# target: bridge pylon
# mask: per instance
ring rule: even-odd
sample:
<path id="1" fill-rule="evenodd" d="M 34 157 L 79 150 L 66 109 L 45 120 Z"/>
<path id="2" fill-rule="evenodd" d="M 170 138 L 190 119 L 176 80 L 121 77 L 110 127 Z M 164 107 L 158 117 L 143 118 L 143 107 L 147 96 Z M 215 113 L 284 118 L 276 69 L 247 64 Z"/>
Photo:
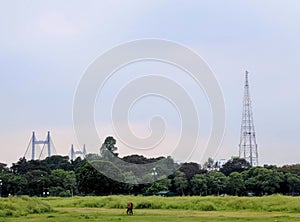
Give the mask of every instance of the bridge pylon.
<path id="1" fill-rule="evenodd" d="M 71 144 L 71 160 L 73 160 L 73 161 L 78 157 L 80 157 L 84 159 L 87 153 L 86 152 L 86 148 L 84 143 L 83 148 L 82 150 L 76 150 L 75 151 L 74 146 L 75 145 Z"/>
<path id="2" fill-rule="evenodd" d="M 25 153 L 24 157 L 33 160 L 46 158 L 44 157 L 50 157 L 55 149 L 51 139 L 50 132 L 49 130 L 47 133 L 47 135 L 45 140 L 39 140 L 37 139 L 34 131 L 33 130 L 31 139 Z M 40 145 L 43 145 L 41 149 Z"/>

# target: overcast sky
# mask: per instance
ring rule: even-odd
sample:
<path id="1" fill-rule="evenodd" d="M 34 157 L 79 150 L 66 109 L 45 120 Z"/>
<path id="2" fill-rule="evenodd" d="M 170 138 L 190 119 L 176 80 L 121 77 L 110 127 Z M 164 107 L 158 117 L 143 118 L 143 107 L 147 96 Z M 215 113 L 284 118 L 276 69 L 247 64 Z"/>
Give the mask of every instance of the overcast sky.
<path id="1" fill-rule="evenodd" d="M 116 45 L 141 38 L 161 38 L 177 42 L 186 46 L 198 53 L 207 63 L 215 74 L 224 95 L 226 106 L 226 128 L 225 135 L 216 159 L 226 159 L 238 155 L 244 79 L 244 73 L 246 69 L 250 72 L 250 85 L 260 164 L 285 164 L 300 163 L 300 105 L 299 101 L 300 91 L 299 83 L 300 39 L 300 2 L 296 0 L 271 0 L 183 1 L 69 1 L 1 1 L 0 10 L 0 99 L 1 103 L 0 128 L 0 162 L 10 163 L 18 160 L 26 151 L 33 129 L 42 140 L 49 129 L 58 154 L 68 155 L 72 143 L 77 144 L 73 130 L 72 115 L 73 100 L 77 85 L 87 67 L 95 58 Z M 158 107 L 154 103 L 166 105 L 161 109 L 169 112 L 161 113 L 171 124 L 169 142 L 178 135 L 178 123 L 176 111 L 169 111 L 172 107 L 153 98 L 148 98 L 136 104 L 131 113 L 131 126 L 136 135 L 148 134 L 148 124 L 151 114 L 161 111 L 150 107 Z M 151 63 L 127 69 L 127 76 L 118 79 L 118 75 L 114 75 L 101 99 L 97 100 L 95 117 L 101 139 L 108 135 L 114 135 L 109 122 L 109 111 L 104 109 L 125 79 L 133 78 L 141 73 L 146 76 L 151 68 Z M 209 135 L 208 104 L 202 91 L 196 89 L 192 82 L 169 67 L 162 67 L 161 72 L 166 72 L 169 77 L 176 76 L 175 80 L 186 87 L 198 108 L 202 137 L 199 147 L 204 144 Z M 119 152 L 123 155 L 133 153 L 118 142 Z M 201 162 L 200 152 L 196 151 L 191 160 Z M 156 154 L 168 154 L 168 148 L 161 150 Z M 126 67 L 122 72 L 126 74 Z"/>

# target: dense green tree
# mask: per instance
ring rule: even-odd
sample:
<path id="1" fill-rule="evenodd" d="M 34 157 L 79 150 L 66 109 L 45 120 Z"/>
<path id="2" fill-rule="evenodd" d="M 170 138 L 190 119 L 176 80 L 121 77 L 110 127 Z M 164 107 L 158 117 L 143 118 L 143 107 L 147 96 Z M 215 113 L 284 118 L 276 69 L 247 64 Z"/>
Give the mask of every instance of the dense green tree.
<path id="1" fill-rule="evenodd" d="M 90 194 L 94 194 L 96 193 L 95 190 L 98 180 L 99 177 L 100 179 L 102 175 L 88 162 L 86 162 L 80 166 L 77 170 L 76 176 L 77 176 L 78 183 L 78 187 L 77 187 L 80 194 L 88 195 Z"/>
<path id="2" fill-rule="evenodd" d="M 153 181 L 153 176 L 151 176 L 152 171 L 151 170 L 147 164 L 154 163 L 156 163 L 152 166 L 156 168 L 156 172 L 157 174 L 156 179 L 162 179 L 167 177 L 175 171 L 175 165 L 173 159 L 170 157 L 164 158 L 166 157 L 149 158 L 139 155 L 129 155 L 131 156 L 126 156 L 122 158 L 123 161 L 118 164 L 118 167 L 124 172 L 130 172 L 130 171 L 134 173 L 136 177 L 142 177 L 145 181 L 149 181 L 149 182 Z M 132 164 L 127 164 L 129 163 L 134 163 Z"/>
<path id="3" fill-rule="evenodd" d="M 24 175 L 20 175 L 10 174 L 9 178 L 8 176 L 7 186 L 7 190 L 9 194 L 14 195 L 20 195 L 24 193 L 24 191 L 26 191 L 28 187 L 28 182 L 25 176 Z"/>
<path id="4" fill-rule="evenodd" d="M 227 193 L 231 195 L 235 195 L 235 196 L 244 194 L 245 190 L 245 185 L 243 177 L 240 173 L 236 172 L 233 172 L 229 175 L 226 186 Z"/>
<path id="5" fill-rule="evenodd" d="M 2 184 L 0 189 L 1 195 L 2 196 L 6 197 L 10 195 L 14 195 L 27 194 L 24 192 L 27 192 L 28 188 L 28 183 L 26 177 L 23 175 L 16 175 L 9 171 L 3 171 L 5 172 L 0 172 L 0 176 L 1 184 Z"/>
<path id="6" fill-rule="evenodd" d="M 207 178 L 208 194 L 213 195 L 220 195 L 221 193 L 225 193 L 225 190 L 227 182 L 227 177 L 222 173 L 214 170 L 209 172 Z"/>
<path id="7" fill-rule="evenodd" d="M 78 174 L 78 180 L 79 182 L 78 187 L 78 191 L 86 195 L 90 194 L 95 195 L 101 195 L 116 194 L 122 192 L 123 188 L 124 188 L 124 184 L 120 183 L 103 175 L 103 174 L 99 172 L 104 171 L 106 175 L 110 175 L 111 178 L 116 178 L 119 180 L 123 180 L 123 175 L 121 171 L 112 163 L 108 161 L 94 160 L 96 161 L 87 162 L 80 167 Z"/>
<path id="8" fill-rule="evenodd" d="M 208 190 L 207 183 L 207 179 L 206 175 L 202 174 L 197 174 L 192 178 L 191 183 L 192 190 L 194 195 L 198 195 L 202 196 L 203 195 L 207 195 L 207 188 Z"/>
<path id="9" fill-rule="evenodd" d="M 26 173 L 26 178 L 28 182 L 28 194 L 31 196 L 42 196 L 44 191 L 48 189 L 50 182 L 48 173 L 46 171 L 38 170 L 33 170 Z"/>
<path id="10" fill-rule="evenodd" d="M 284 182 L 284 174 L 275 170 L 270 170 L 266 176 L 264 177 L 265 179 L 263 184 L 262 185 L 264 192 L 270 195 L 275 194 L 273 193 L 278 193 L 280 189 L 280 185 Z"/>
<path id="11" fill-rule="evenodd" d="M 163 185 L 165 188 L 166 186 L 167 191 L 168 190 L 171 188 L 172 184 L 172 180 L 168 178 L 164 178 L 164 179 L 159 180 L 159 183 Z"/>
<path id="12" fill-rule="evenodd" d="M 245 160 L 246 159 L 240 158 L 233 158 L 229 160 L 221 167 L 220 171 L 227 176 L 231 174 L 233 172 L 238 172 L 240 173 L 250 168 L 251 167 L 250 163 Z"/>
<path id="13" fill-rule="evenodd" d="M 74 194 L 74 190 L 76 187 L 76 177 L 74 171 L 68 171 L 61 169 L 54 169 L 56 170 L 52 170 L 50 175 L 49 178 L 50 178 L 49 187 L 51 187 L 52 191 L 52 192 L 55 191 L 55 193 L 50 193 L 50 195 L 67 196 L 69 196 L 66 194 L 70 194 L 70 196 Z"/>
<path id="14" fill-rule="evenodd" d="M 27 160 L 26 160 L 25 157 L 21 158 L 16 162 L 18 163 L 13 163 L 11 169 L 13 172 L 14 173 L 19 175 L 21 174 L 25 174 L 29 171 L 28 167 L 29 168 Z"/>
<path id="15" fill-rule="evenodd" d="M 53 170 L 58 169 L 62 169 L 66 171 L 68 171 L 72 170 L 72 165 L 70 161 L 68 156 L 64 156 L 54 155 L 52 156 L 47 158 L 41 161 L 41 164 L 45 166 L 48 173 L 49 173 Z"/>
<path id="16" fill-rule="evenodd" d="M 174 185 L 177 193 L 180 195 L 184 196 L 185 194 L 185 190 L 188 186 L 188 180 L 187 180 L 185 175 L 184 173 L 180 171 L 176 171 L 175 173 L 174 180 Z"/>
<path id="17" fill-rule="evenodd" d="M 159 182 L 156 182 L 152 183 L 150 186 L 149 184 L 147 188 L 146 186 L 145 194 L 148 195 L 156 195 L 157 193 L 157 192 L 165 190 L 167 190 L 167 187 L 163 184 Z"/>
<path id="18" fill-rule="evenodd" d="M 299 194 L 300 194 L 300 176 L 296 175 L 298 174 L 287 173 L 285 176 L 286 185 L 288 188 L 288 193 L 292 195 Z"/>
<path id="19" fill-rule="evenodd" d="M 21 157 L 17 163 L 13 163 L 11 169 L 14 174 L 20 175 L 24 175 L 31 171 L 35 171 L 37 170 L 44 171 L 50 173 L 50 170 L 49 170 L 47 165 L 42 161 L 38 160 L 32 160 L 28 161 L 23 157 L 22 159 Z"/>
<path id="20" fill-rule="evenodd" d="M 149 159 L 148 159 L 145 157 L 141 155 L 137 155 L 136 154 L 132 155 L 126 156 L 122 158 L 125 162 L 137 164 L 143 164 L 150 163 Z"/>
<path id="21" fill-rule="evenodd" d="M 246 188 L 249 192 L 253 192 L 254 194 L 259 196 L 267 194 L 273 194 L 278 192 L 280 188 L 281 183 L 284 181 L 284 177 L 283 173 L 277 171 L 272 169 L 268 169 L 260 167 L 256 167 L 252 168 L 248 169 L 250 170 L 242 172 L 245 182 Z"/>
<path id="22" fill-rule="evenodd" d="M 292 165 L 286 165 L 277 169 L 279 172 L 288 173 L 296 174 L 296 175 L 300 176 L 300 164 L 294 164 Z"/>
<path id="23" fill-rule="evenodd" d="M 192 179 L 194 175 L 199 174 L 201 172 L 200 165 L 196 163 L 192 162 L 188 162 L 190 163 L 185 163 L 181 164 L 180 169 L 179 167 L 179 171 L 183 172 L 188 180 L 191 180 Z"/>

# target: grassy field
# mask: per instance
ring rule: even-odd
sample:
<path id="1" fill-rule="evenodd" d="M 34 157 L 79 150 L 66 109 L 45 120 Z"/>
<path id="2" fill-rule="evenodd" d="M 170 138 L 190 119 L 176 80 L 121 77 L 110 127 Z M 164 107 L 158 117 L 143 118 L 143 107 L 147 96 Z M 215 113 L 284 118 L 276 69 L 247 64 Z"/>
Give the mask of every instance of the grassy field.
<path id="1" fill-rule="evenodd" d="M 166 198 L 162 197 L 118 196 L 94 197 L 53 198 L 33 198 L 25 197 L 0 199 L 0 222 L 13 221 L 51 221 L 63 222 L 70 221 L 74 222 L 91 221 L 172 221 L 264 221 L 269 222 L 300 221 L 300 197 L 288 197 L 276 195 L 277 196 L 257 197 L 178 197 Z M 125 213 L 125 207 L 128 200 L 134 202 L 134 216 L 128 216 Z"/>

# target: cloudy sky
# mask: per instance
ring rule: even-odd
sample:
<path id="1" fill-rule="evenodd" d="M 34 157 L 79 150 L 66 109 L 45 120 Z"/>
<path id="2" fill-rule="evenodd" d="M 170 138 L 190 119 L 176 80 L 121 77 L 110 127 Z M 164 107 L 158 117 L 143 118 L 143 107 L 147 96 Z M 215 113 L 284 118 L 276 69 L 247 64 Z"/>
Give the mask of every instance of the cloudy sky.
<path id="1" fill-rule="evenodd" d="M 1 1 L 0 14 L 0 99 L 1 103 L 0 128 L 0 162 L 10 163 L 15 161 L 25 153 L 32 131 L 36 131 L 38 139 L 43 139 L 50 129 L 57 153 L 67 155 L 73 142 L 78 147 L 73 129 L 72 110 L 76 88 L 87 67 L 98 56 L 117 45 L 137 39 L 150 38 L 166 39 L 182 44 L 198 53 L 209 65 L 220 85 L 224 96 L 226 108 L 226 129 L 220 150 L 213 158 L 226 159 L 238 155 L 244 78 L 244 70 L 250 70 L 250 84 L 260 163 L 281 165 L 300 162 L 299 136 L 300 130 L 299 77 L 300 39 L 300 3 L 296 0 L 272 0 L 182 1 L 58 1 L 12 1 Z M 210 124 L 209 103 L 201 89 L 196 89 L 192 81 L 173 68 L 146 63 L 132 67 L 128 67 L 113 76 L 104 88 L 95 105 L 95 118 L 99 135 L 102 140 L 108 135 L 115 136 L 109 117 L 109 106 L 119 88 L 132 78 L 159 72 L 175 80 L 183 86 L 196 104 L 199 115 L 201 136 L 198 149 L 194 153 L 191 160 L 201 162 L 201 150 L 209 136 Z M 169 139 L 164 144 L 165 149 L 159 148 L 155 154 L 167 155 L 179 133 L 180 115 L 168 104 L 156 98 L 147 97 L 135 105 L 130 112 L 130 125 L 135 134 L 142 137 L 149 134 L 149 118 L 154 114 L 160 113 L 169 125 L 167 135 Z M 119 152 L 123 155 L 134 153 L 119 141 Z"/>

